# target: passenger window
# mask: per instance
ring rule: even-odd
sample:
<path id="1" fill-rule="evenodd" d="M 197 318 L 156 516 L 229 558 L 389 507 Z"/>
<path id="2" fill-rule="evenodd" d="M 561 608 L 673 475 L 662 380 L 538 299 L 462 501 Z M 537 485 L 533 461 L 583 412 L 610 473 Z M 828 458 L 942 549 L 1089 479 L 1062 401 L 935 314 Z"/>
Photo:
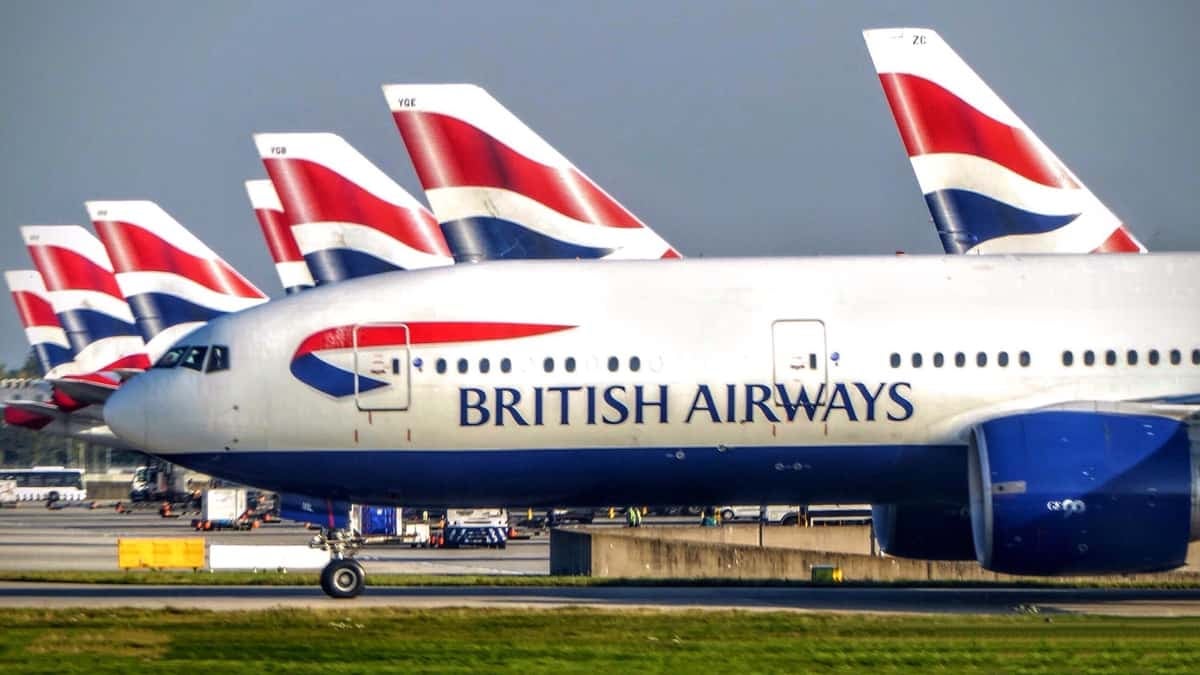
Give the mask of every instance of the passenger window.
<path id="1" fill-rule="evenodd" d="M 898 368 L 901 363 L 901 356 L 897 353 L 892 353 L 890 357 L 890 364 L 892 368 Z"/>
<path id="2" fill-rule="evenodd" d="M 490 371 L 490 361 L 486 358 L 482 358 L 479 363 L 479 372 L 485 374 Z"/>
<path id="3" fill-rule="evenodd" d="M 1169 357 L 1171 365 L 1179 365 L 1182 360 L 1182 356 L 1180 350 L 1176 349 L 1172 349 L 1169 353 Z"/>
<path id="4" fill-rule="evenodd" d="M 1083 353 L 1083 361 L 1084 365 L 1089 366 L 1093 366 L 1095 362 L 1095 355 L 1092 350 L 1088 350 Z"/>
<path id="5" fill-rule="evenodd" d="M 923 360 L 921 353 L 913 353 L 911 356 L 911 363 L 914 368 L 919 368 L 922 366 Z"/>
<path id="6" fill-rule="evenodd" d="M 1127 365 L 1136 365 L 1138 362 L 1138 352 L 1135 350 L 1127 350 Z"/>
<path id="7" fill-rule="evenodd" d="M 1062 354 L 1062 365 L 1069 367 L 1073 364 L 1073 353 L 1069 350 L 1064 350 Z"/>
<path id="8" fill-rule="evenodd" d="M 1019 355 L 1019 363 L 1021 367 L 1028 367 L 1031 362 L 1031 358 L 1030 353 L 1026 351 L 1022 351 Z"/>
<path id="9" fill-rule="evenodd" d="M 169 349 L 155 364 L 153 368 L 161 368 L 168 369 L 176 367 L 179 363 L 183 355 L 190 347 L 185 346 Z"/>
<path id="10" fill-rule="evenodd" d="M 1191 360 L 1193 365 L 1200 365 L 1200 349 L 1192 349 Z"/>
<path id="11" fill-rule="evenodd" d="M 1111 366 L 1116 365 L 1117 361 L 1117 353 L 1113 350 L 1107 350 L 1105 354 L 1105 359 L 1106 365 Z"/>
<path id="12" fill-rule="evenodd" d="M 978 367 L 986 367 L 988 359 L 986 352 L 977 352 L 976 363 Z"/>
<path id="13" fill-rule="evenodd" d="M 965 366 L 966 360 L 965 353 L 959 352 L 955 354 L 955 366 L 961 368 Z"/>
<path id="14" fill-rule="evenodd" d="M 1158 365 L 1160 358 L 1159 351 L 1152 349 L 1148 353 L 1148 363 L 1151 365 Z"/>
<path id="15" fill-rule="evenodd" d="M 567 372 L 574 372 L 576 368 L 576 361 L 574 357 L 567 357 L 564 362 L 564 366 Z"/>
<path id="16" fill-rule="evenodd" d="M 192 346 L 184 356 L 181 362 L 182 366 L 198 371 L 202 371 L 204 366 L 205 358 L 208 350 L 207 346 Z"/>
<path id="17" fill-rule="evenodd" d="M 941 368 L 944 364 L 944 358 L 942 352 L 935 352 L 933 356 L 933 363 L 936 368 Z"/>
<path id="18" fill-rule="evenodd" d="M 611 356 L 608 360 L 607 365 L 609 372 L 616 372 L 619 366 L 619 360 L 616 356 Z"/>
<path id="19" fill-rule="evenodd" d="M 636 372 L 640 370 L 640 366 L 641 364 L 639 356 L 632 356 L 629 361 L 629 367 L 632 372 Z"/>
<path id="20" fill-rule="evenodd" d="M 544 371 L 548 373 L 553 372 L 554 368 L 554 359 L 551 357 L 546 357 L 543 364 Z"/>
<path id="21" fill-rule="evenodd" d="M 511 370 L 511 362 L 509 358 L 506 357 L 501 360 L 500 364 L 500 368 L 502 373 L 509 373 Z"/>
<path id="22" fill-rule="evenodd" d="M 213 345 L 209 357 L 207 365 L 206 372 L 215 372 L 229 369 L 229 363 L 228 348 L 223 345 Z"/>
<path id="23" fill-rule="evenodd" d="M 1009 357 L 1006 351 L 1002 351 L 998 353 L 997 362 L 1000 367 L 1007 367 L 1009 362 Z"/>
<path id="24" fill-rule="evenodd" d="M 464 358 L 460 358 L 457 362 L 457 369 L 458 373 L 463 374 L 467 373 L 468 369 L 468 361 Z"/>
<path id="25" fill-rule="evenodd" d="M 436 362 L 435 367 L 437 374 L 444 374 L 447 369 L 447 363 L 444 358 L 439 358 Z"/>

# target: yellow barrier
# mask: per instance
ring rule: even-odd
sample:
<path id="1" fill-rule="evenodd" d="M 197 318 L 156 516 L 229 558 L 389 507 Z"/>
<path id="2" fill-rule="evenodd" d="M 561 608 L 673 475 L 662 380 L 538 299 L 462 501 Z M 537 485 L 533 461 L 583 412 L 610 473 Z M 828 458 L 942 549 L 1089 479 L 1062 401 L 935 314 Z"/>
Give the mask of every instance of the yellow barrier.
<path id="1" fill-rule="evenodd" d="M 199 569 L 205 565 L 205 540 L 201 538 L 188 538 L 186 539 L 118 539 L 118 565 L 120 569 L 143 568 L 161 569 L 168 568 L 184 568 Z"/>

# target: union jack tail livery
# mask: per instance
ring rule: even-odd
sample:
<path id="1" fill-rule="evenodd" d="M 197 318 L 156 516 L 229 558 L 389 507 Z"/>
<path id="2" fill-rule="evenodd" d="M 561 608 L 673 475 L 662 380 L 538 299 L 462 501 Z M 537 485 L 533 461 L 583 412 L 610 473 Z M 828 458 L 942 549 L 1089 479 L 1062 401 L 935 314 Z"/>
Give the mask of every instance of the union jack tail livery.
<path id="1" fill-rule="evenodd" d="M 35 270 L 5 271 L 4 276 L 29 342 L 34 351 L 43 375 L 72 360 L 72 353 L 65 333 L 54 312 L 41 275 Z"/>
<path id="2" fill-rule="evenodd" d="M 678 258 L 677 251 L 581 172 L 563 156 L 480 87 L 463 84 L 441 85 L 395 85 L 383 86 L 384 94 L 430 203 L 457 261 L 534 258 L 602 258 L 643 259 Z"/>
<path id="3" fill-rule="evenodd" d="M 290 295 L 315 286 L 314 280 L 294 237 L 275 188 L 269 179 L 247 180 L 245 185 L 251 204 L 259 223 L 277 271 L 281 283 L 286 293 Z"/>
<path id="4" fill-rule="evenodd" d="M 119 285 L 131 307 L 150 357 L 155 359 L 180 338 L 211 319 L 265 302 L 267 297 L 194 235 L 156 204 L 149 201 L 92 201 L 86 203 L 88 213 L 113 264 Z"/>
<path id="5" fill-rule="evenodd" d="M 389 271 L 427 268 L 453 264 L 449 249 L 433 215 L 406 191 L 339 136 L 327 133 L 257 133 L 254 140 L 279 197 L 298 246 L 318 286 Z"/>
<path id="6" fill-rule="evenodd" d="M 1033 253 L 1144 252 L 1145 248 L 955 52 L 933 30 L 908 28 L 865 30 L 864 37 L 914 171 L 947 253 Z"/>
<path id="7" fill-rule="evenodd" d="M 67 336 L 79 373 L 95 373 L 101 371 L 139 371 L 149 367 L 150 363 L 129 306 L 124 298 L 103 245 L 96 237 L 78 225 L 22 226 L 21 231 L 26 247 L 43 279 L 54 311 Z"/>

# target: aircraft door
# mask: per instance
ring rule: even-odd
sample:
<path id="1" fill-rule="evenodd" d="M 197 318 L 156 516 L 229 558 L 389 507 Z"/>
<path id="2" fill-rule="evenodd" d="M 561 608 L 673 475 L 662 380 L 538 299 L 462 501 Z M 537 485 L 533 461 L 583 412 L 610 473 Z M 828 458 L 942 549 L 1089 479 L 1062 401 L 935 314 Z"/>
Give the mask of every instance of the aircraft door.
<path id="1" fill-rule="evenodd" d="M 784 387 L 789 393 L 789 398 L 796 399 L 802 386 L 812 402 L 824 401 L 827 396 L 825 389 L 827 382 L 827 364 L 825 334 L 825 326 L 821 320 L 777 320 L 772 325 L 773 361 L 773 383 Z M 777 405 L 783 404 L 777 386 L 774 390 L 774 400 Z"/>
<path id="2" fill-rule="evenodd" d="M 411 390 L 410 382 L 409 329 L 404 323 L 372 323 L 355 325 L 353 329 L 355 392 L 357 407 L 364 411 L 402 411 L 409 409 Z"/>

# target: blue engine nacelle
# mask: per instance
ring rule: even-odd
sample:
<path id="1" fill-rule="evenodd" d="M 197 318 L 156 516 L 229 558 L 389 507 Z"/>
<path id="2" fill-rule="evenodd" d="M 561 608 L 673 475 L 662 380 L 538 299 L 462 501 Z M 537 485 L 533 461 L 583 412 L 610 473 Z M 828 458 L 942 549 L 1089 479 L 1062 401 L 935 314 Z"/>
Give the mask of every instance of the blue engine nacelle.
<path id="1" fill-rule="evenodd" d="M 973 429 L 969 458 L 970 511 L 976 556 L 983 567 L 1002 573 L 1038 575 L 1109 574 L 1162 571 L 1184 565 L 1189 542 L 1198 533 L 1196 468 L 1185 422 L 1160 416 L 1080 411 L 1044 411 L 1009 416 L 986 422 Z"/>
<path id="2" fill-rule="evenodd" d="M 969 507 L 965 504 L 931 502 L 872 505 L 872 529 L 877 542 L 882 551 L 892 556 L 930 560 L 974 560 L 975 556 Z"/>

